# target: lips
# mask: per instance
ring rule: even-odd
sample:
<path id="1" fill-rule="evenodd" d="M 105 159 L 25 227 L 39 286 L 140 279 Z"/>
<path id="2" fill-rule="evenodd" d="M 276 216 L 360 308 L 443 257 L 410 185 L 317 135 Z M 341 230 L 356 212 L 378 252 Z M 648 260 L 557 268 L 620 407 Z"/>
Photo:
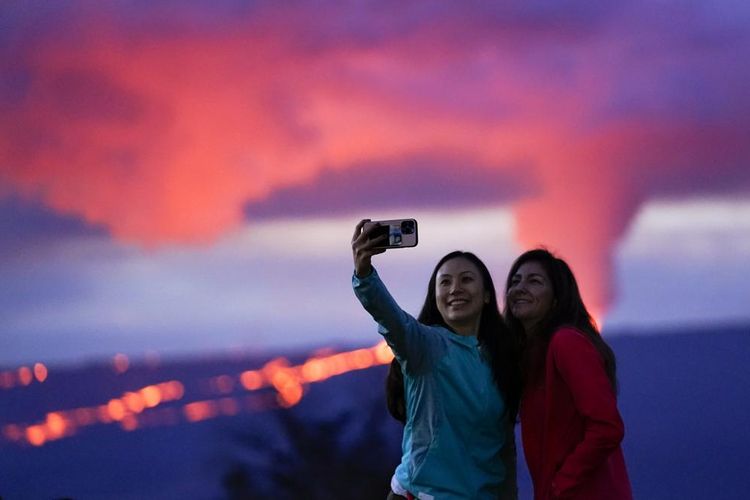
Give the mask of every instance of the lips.
<path id="1" fill-rule="evenodd" d="M 511 305 L 522 304 L 527 304 L 532 302 L 532 298 L 524 294 L 516 294 L 518 295 L 513 295 L 509 296 L 509 300 L 511 304 Z"/>
<path id="2" fill-rule="evenodd" d="M 520 313 L 526 309 L 526 307 L 532 305 L 532 300 L 525 298 L 515 298 L 510 301 L 511 310 L 515 312 L 513 314 Z"/>
<path id="3" fill-rule="evenodd" d="M 456 307 L 464 305 L 468 303 L 469 301 L 465 299 L 455 299 L 448 302 L 448 306 L 452 307 Z"/>

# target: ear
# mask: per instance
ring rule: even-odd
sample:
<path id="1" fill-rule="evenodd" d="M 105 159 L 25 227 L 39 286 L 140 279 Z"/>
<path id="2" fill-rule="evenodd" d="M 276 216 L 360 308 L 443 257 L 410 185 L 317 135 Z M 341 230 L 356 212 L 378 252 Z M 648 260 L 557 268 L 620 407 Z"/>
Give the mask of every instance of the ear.
<path id="1" fill-rule="evenodd" d="M 484 302 L 485 304 L 489 304 L 490 302 L 490 295 L 489 291 L 485 291 L 484 294 Z"/>

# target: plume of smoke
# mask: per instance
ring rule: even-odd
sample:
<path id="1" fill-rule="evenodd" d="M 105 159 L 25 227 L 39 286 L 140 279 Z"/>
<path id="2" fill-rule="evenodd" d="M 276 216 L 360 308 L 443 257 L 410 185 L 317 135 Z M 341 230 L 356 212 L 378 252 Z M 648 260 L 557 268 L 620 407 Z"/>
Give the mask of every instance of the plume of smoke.
<path id="1" fill-rule="evenodd" d="M 497 170 L 521 178 L 532 194 L 515 205 L 519 241 L 528 246 L 546 245 L 571 261 L 588 302 L 601 314 L 613 300 L 611 253 L 643 200 L 665 194 L 748 193 L 750 99 L 745 96 L 750 70 L 735 61 L 750 60 L 750 44 L 741 25 L 688 9 L 678 20 L 657 9 L 645 33 L 632 36 L 633 23 L 643 21 L 640 6 L 555 9 L 519 2 L 497 7 L 460 3 L 436 10 L 419 1 L 383 8 L 381 1 L 348 6 L 300 2 L 284 8 L 270 2 L 239 12 L 229 4 L 190 4 L 179 13 L 146 6 L 123 15 L 116 2 L 87 3 L 70 0 L 34 16 L 17 3 L 0 15 L 1 26 L 13 26 L 0 40 L 0 193 L 36 199 L 58 211 L 106 226 L 116 238 L 148 244 L 211 240 L 244 222 L 243 207 L 285 189 L 314 184 L 322 172 L 342 173 L 368 163 L 403 163 L 403 158 L 450 155 L 454 162 L 434 167 L 438 179 L 463 161 L 480 181 L 497 182 Z M 685 33 L 699 34 L 706 43 L 697 49 Z"/>

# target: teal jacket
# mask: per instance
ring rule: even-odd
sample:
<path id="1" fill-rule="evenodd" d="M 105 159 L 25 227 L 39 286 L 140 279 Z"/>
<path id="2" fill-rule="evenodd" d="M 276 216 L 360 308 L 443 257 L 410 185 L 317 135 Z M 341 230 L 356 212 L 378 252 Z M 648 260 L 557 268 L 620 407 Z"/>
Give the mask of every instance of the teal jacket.
<path id="1" fill-rule="evenodd" d="M 489 361 L 483 353 L 476 337 L 460 336 L 441 326 L 426 326 L 399 308 L 374 269 L 368 277 L 360 278 L 354 275 L 352 281 L 356 296 L 379 325 L 378 329 L 402 366 L 405 387 L 407 416 L 402 443 L 402 459 L 396 470 L 396 476 L 401 485 L 418 498 L 442 500 L 465 499 L 497 499 L 505 476 L 501 454 L 506 438 L 507 424 L 504 401 L 494 381 Z"/>

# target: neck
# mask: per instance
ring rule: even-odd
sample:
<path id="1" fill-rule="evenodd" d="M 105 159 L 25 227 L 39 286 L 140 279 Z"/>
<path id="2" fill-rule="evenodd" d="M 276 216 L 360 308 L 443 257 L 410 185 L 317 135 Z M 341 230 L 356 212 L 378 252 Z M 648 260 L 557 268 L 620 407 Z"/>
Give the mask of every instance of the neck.
<path id="1" fill-rule="evenodd" d="M 522 322 L 522 326 L 524 330 L 524 334 L 527 336 L 530 336 L 536 333 L 540 324 L 540 321 L 533 321 L 529 322 Z"/>
<path id="2" fill-rule="evenodd" d="M 459 335 L 469 337 L 478 335 L 479 325 L 479 318 L 475 322 L 471 323 L 453 324 L 449 324 L 452 330 Z"/>

